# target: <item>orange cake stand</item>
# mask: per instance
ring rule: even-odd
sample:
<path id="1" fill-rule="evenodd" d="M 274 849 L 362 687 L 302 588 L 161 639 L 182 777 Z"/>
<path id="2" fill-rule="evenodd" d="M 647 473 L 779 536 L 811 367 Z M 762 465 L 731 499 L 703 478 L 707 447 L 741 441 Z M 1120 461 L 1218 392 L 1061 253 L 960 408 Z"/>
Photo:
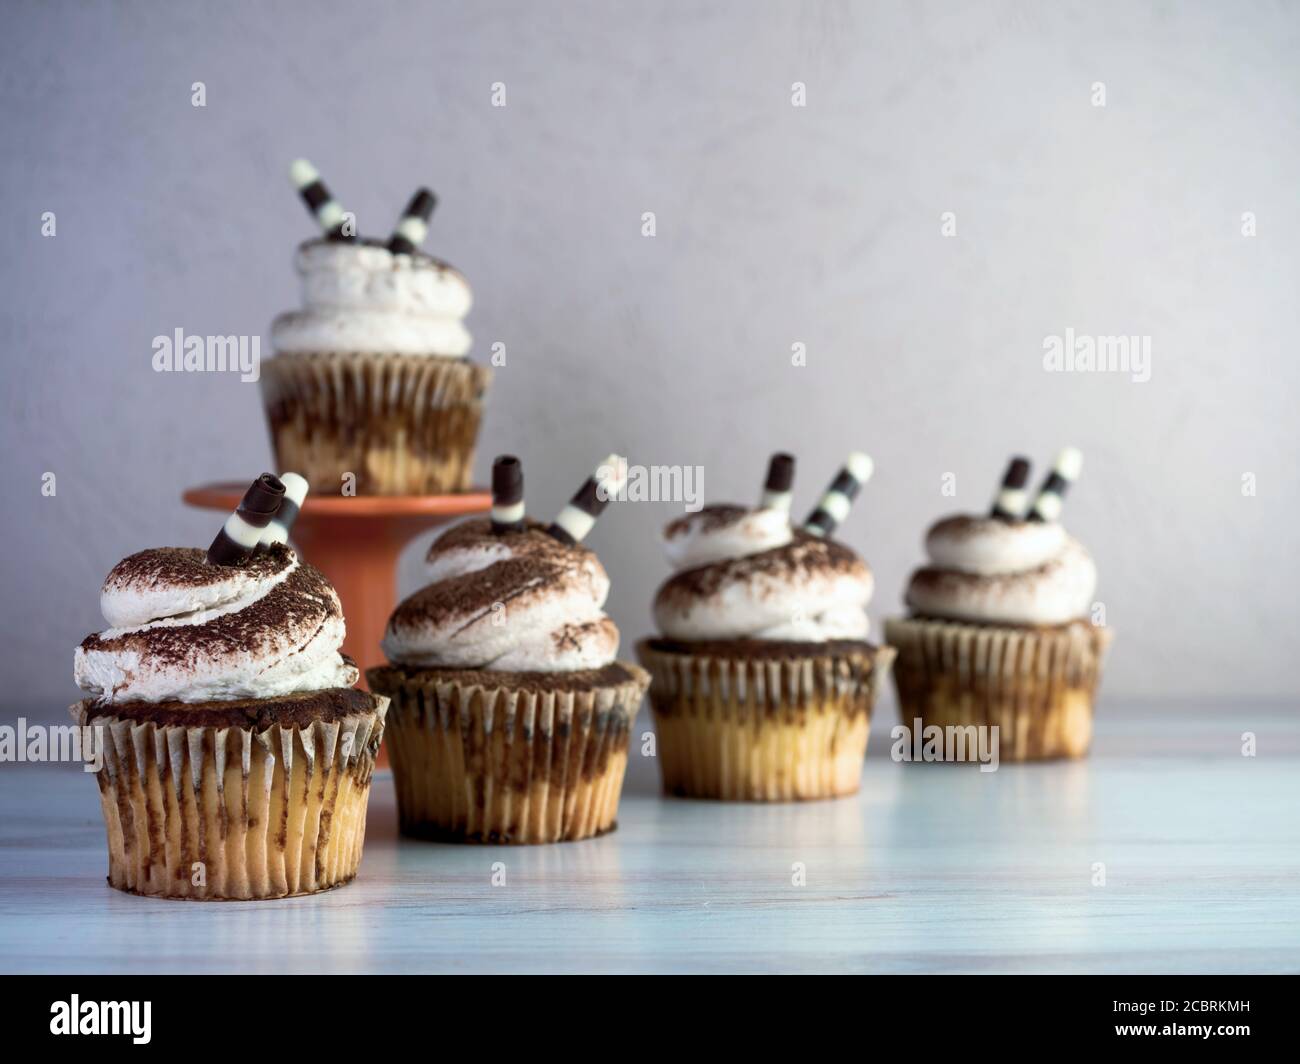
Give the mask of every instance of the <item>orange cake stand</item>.
<path id="1" fill-rule="evenodd" d="M 321 570 L 339 592 L 348 633 L 342 650 L 356 661 L 363 674 L 366 668 L 385 663 L 379 646 L 389 617 L 396 603 L 396 568 L 400 552 L 416 535 L 462 516 L 489 511 L 492 497 L 488 491 L 476 490 L 463 494 L 427 496 L 336 496 L 308 495 L 289 537 L 305 559 Z M 236 508 L 248 486 L 244 483 L 219 483 L 188 489 L 182 500 L 191 506 L 229 513 Z"/>

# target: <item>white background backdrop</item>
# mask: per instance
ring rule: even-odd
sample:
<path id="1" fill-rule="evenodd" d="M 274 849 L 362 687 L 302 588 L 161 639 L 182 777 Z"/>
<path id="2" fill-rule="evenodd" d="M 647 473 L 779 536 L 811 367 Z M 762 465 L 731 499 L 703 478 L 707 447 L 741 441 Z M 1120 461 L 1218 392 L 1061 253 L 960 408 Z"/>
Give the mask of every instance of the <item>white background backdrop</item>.
<path id="1" fill-rule="evenodd" d="M 416 185 L 428 182 L 442 198 L 427 248 L 460 266 L 475 287 L 476 356 L 506 342 L 481 440 L 480 480 L 496 451 L 524 457 L 532 511 L 551 513 L 611 449 L 643 464 L 702 465 L 711 501 L 754 499 L 771 449 L 796 450 L 802 513 L 852 447 L 871 451 L 878 471 L 842 532 L 878 572 L 872 623 L 897 609 L 926 524 L 954 508 L 983 510 L 1009 453 L 1021 449 L 1043 464 L 1066 441 L 1086 450 L 1085 474 L 1067 504 L 1066 523 L 1094 552 L 1115 644 L 1105 688 L 1130 695 L 1298 695 L 1296 361 L 1300 163 L 1300 18 L 1295 5 L 1252 3 L 643 3 L 115 5 L 9 4 L 0 49 L 4 144 L 0 188 L 8 252 L 0 257 L 0 355 L 3 359 L 3 692 L 14 707 L 71 700 L 72 646 L 100 622 L 97 587 L 115 560 L 147 545 L 208 543 L 220 518 L 181 508 L 181 488 L 212 479 L 250 478 L 271 465 L 257 386 L 209 376 L 152 373 L 150 340 L 159 333 L 266 334 L 273 314 L 298 302 L 290 256 L 313 228 L 284 175 L 291 157 L 310 156 L 367 232 L 384 235 Z M 648 630 L 650 596 L 665 573 L 656 533 L 680 505 L 611 507 L 591 538 L 615 580 L 610 610 L 630 643 Z M 1044 373 L 1043 338 L 1066 330 L 1152 337 L 1152 380 Z M 403 590 L 418 585 L 420 550 L 403 561 Z M 57 237 L 41 237 L 42 212 L 57 212 Z M 958 499 L 940 496 L 943 474 L 957 475 Z M 642 212 L 656 212 L 657 236 L 641 237 Z M 793 342 L 807 344 L 807 367 L 790 366 Z M 491 107 L 491 83 L 506 84 L 507 107 Z M 57 473 L 57 497 L 40 496 L 45 471 Z M 206 83 L 206 108 L 190 106 L 193 82 Z M 790 105 L 794 81 L 807 84 L 807 107 Z M 957 235 L 940 235 L 942 212 L 956 212 Z M 1241 236 L 1245 211 L 1257 215 L 1258 236 Z M 1256 474 L 1257 495 L 1242 496 L 1242 474 Z M 1093 83 L 1105 83 L 1106 107 L 1092 106 Z"/>

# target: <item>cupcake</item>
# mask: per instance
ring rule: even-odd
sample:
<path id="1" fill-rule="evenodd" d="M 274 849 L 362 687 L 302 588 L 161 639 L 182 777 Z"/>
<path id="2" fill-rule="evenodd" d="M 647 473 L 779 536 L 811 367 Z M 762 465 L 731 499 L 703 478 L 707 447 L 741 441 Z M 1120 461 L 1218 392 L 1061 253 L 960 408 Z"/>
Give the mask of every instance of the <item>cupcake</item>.
<path id="1" fill-rule="evenodd" d="M 794 459 L 782 453 L 773 457 L 759 508 L 714 504 L 669 523 L 664 534 L 667 556 L 677 572 L 660 587 L 653 606 L 660 637 L 641 641 L 637 654 L 653 678 L 650 694 L 665 792 L 675 795 L 715 799 L 771 801 L 830 798 L 858 791 L 874 702 L 894 652 L 869 642 L 866 607 L 873 589 L 872 572 L 851 548 L 831 538 L 872 469 L 868 456 L 854 453 L 802 527 L 793 527 L 789 516 Z"/>
<path id="2" fill-rule="evenodd" d="M 1026 514 L 1027 459 L 1012 460 L 990 515 L 960 515 L 942 519 L 929 530 L 925 544 L 931 563 L 912 574 L 905 596 L 911 616 L 886 622 L 886 637 L 899 653 L 894 672 L 902 719 L 907 727 L 997 727 L 1001 760 L 1023 760 L 1080 757 L 1087 753 L 1092 733 L 1093 702 L 1111 632 L 1089 619 L 1098 574 L 1091 555 L 1058 523 L 1064 494 L 1081 469 L 1082 456 L 1075 448 L 1064 451 Z"/>
<path id="3" fill-rule="evenodd" d="M 292 473 L 280 480 L 266 473 L 251 488 L 210 549 L 156 548 L 133 554 L 114 566 L 101 589 L 101 609 L 109 628 L 86 638 L 75 651 L 74 679 L 89 696 L 71 708 L 76 721 L 97 731 L 104 765 L 97 775 L 108 840 L 110 885 L 131 893 L 181 899 L 261 899 L 316 893 L 353 879 L 361 858 L 370 781 L 382 735 L 387 699 L 354 689 L 359 670 L 339 653 L 345 629 L 338 596 L 320 572 L 299 560 L 284 540 L 307 483 Z"/>
<path id="4" fill-rule="evenodd" d="M 361 240 L 349 234 L 349 223 L 309 163 L 298 161 L 291 173 L 301 193 L 327 233 L 301 245 L 295 263 L 302 280 L 304 309 L 281 314 L 271 326 L 275 356 L 262 366 L 261 381 L 274 449 L 280 466 L 301 469 L 314 489 L 337 495 L 350 473 L 357 494 L 388 495 L 456 493 L 469 488 L 483 398 L 492 373 L 466 360 L 472 341 L 462 321 L 472 305 L 469 286 L 459 271 L 419 251 L 434 203 L 433 193 L 420 189 L 389 241 Z"/>
<path id="5" fill-rule="evenodd" d="M 622 460 L 611 456 L 548 527 L 524 516 L 521 467 L 508 455 L 494 463 L 492 517 L 459 524 L 436 539 L 429 552 L 430 584 L 399 604 L 388 624 L 382 647 L 390 664 L 367 671 L 370 688 L 391 698 L 389 740 L 402 832 L 419 837 L 451 841 L 539 843 L 581 839 L 613 830 L 628 756 L 630 729 L 650 678 L 638 666 L 616 660 L 620 633 L 602 609 L 611 584 L 597 556 L 581 542 L 624 477 Z"/>

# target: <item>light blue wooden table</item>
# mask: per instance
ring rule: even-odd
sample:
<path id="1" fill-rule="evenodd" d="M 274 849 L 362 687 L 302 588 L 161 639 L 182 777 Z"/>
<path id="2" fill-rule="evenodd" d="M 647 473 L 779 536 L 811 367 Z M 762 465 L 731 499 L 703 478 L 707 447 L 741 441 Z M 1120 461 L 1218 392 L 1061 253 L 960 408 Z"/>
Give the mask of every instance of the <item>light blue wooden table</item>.
<path id="1" fill-rule="evenodd" d="M 74 765 L 0 765 L 0 972 L 43 972 L 804 971 L 857 972 L 1300 972 L 1300 713 L 1288 706 L 1139 706 L 1106 701 L 1093 757 L 1082 763 L 1014 766 L 984 775 L 966 766 L 894 764 L 888 757 L 892 708 L 877 715 L 861 795 L 836 802 L 778 806 L 734 805 L 659 799 L 653 762 L 633 765 L 616 834 L 588 842 L 536 848 L 457 847 L 398 839 L 390 777 L 376 776 L 364 863 L 357 882 L 329 894 L 278 902 L 202 904 L 153 901 L 117 893 L 105 884 L 106 857 L 94 782 Z M 1243 731 L 1257 734 L 1258 756 L 1241 756 Z M 795 863 L 806 867 L 806 886 L 792 884 Z M 505 886 L 491 883 L 496 862 L 504 868 Z M 1094 885 L 1097 862 L 1105 865 L 1105 886 Z"/>

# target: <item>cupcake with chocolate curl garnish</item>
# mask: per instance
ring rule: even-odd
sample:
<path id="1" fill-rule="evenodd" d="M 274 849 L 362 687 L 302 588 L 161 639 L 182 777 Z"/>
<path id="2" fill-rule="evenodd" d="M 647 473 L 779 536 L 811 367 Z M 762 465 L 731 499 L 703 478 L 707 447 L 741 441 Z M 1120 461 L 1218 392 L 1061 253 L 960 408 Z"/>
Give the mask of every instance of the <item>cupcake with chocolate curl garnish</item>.
<path id="1" fill-rule="evenodd" d="M 263 899 L 318 892 L 352 880 L 360 862 L 370 781 L 383 730 L 387 699 L 353 689 L 359 670 L 339 652 L 345 629 L 338 596 L 322 574 L 299 560 L 283 540 L 307 483 L 290 473 L 281 481 L 267 474 L 253 485 L 210 549 L 160 548 L 138 552 L 115 565 L 102 587 L 101 608 L 109 629 L 86 638 L 75 652 L 75 681 L 92 696 L 72 707 L 77 723 L 99 729 L 105 762 L 97 777 L 107 829 L 110 885 L 135 894 L 184 899 Z"/>
<path id="2" fill-rule="evenodd" d="M 828 798 L 855 793 L 859 786 L 874 702 L 894 652 L 869 643 L 866 607 L 874 587 L 871 571 L 852 549 L 830 538 L 872 470 L 866 454 L 853 454 L 803 527 L 792 527 L 789 515 L 793 458 L 775 455 L 758 509 L 716 504 L 673 521 L 664 531 L 667 555 L 678 572 L 658 590 L 653 609 L 661 637 L 640 642 L 637 653 L 653 678 L 651 697 L 665 791 L 675 795 L 717 799 L 769 801 Z"/>
<path id="3" fill-rule="evenodd" d="M 524 517 L 521 472 L 516 458 L 499 458 L 494 466 L 492 519 L 465 522 L 440 536 L 429 550 L 430 584 L 398 605 L 389 622 L 382 646 L 391 664 L 367 671 L 371 688 L 391 697 L 389 742 L 403 833 L 448 841 L 539 843 L 581 839 L 613 830 L 628 756 L 630 729 L 650 678 L 638 666 L 618 661 L 619 632 L 603 611 L 610 584 L 601 562 L 581 542 L 623 477 L 621 459 L 610 457 L 549 527 Z"/>
<path id="4" fill-rule="evenodd" d="M 1079 472 L 1082 459 L 1077 449 L 1065 450 L 1026 515 L 1028 460 L 1013 458 L 990 516 L 962 515 L 942 519 L 929 530 L 925 544 L 931 563 L 913 573 L 905 596 L 911 617 L 886 621 L 886 636 L 899 653 L 894 672 L 903 723 L 925 727 L 997 726 L 1000 758 L 1011 761 L 1084 756 L 1091 740 L 1094 698 L 1111 632 L 1089 619 L 1098 574 L 1090 554 L 1058 523 L 1064 494 Z"/>
<path id="5" fill-rule="evenodd" d="M 310 163 L 295 161 L 290 175 L 325 234 L 299 247 L 294 264 L 302 280 L 303 308 L 278 315 L 271 328 L 276 356 L 261 365 L 262 390 L 278 462 L 302 470 L 314 489 L 337 494 L 344 474 L 353 474 L 359 494 L 396 495 L 456 493 L 469 489 L 483 399 L 492 371 L 467 360 L 472 340 L 463 323 L 473 301 L 467 281 L 457 270 L 419 250 L 436 199 L 427 189 L 419 190 L 387 240 L 360 239 Z"/>

